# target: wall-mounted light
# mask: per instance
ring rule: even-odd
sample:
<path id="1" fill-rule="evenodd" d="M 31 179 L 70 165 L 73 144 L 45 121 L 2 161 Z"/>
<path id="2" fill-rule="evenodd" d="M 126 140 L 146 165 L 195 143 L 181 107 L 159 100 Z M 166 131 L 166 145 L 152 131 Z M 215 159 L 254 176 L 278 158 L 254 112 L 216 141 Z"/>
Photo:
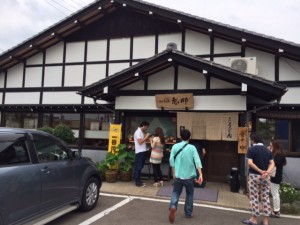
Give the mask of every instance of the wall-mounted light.
<path id="1" fill-rule="evenodd" d="M 205 70 L 204 69 L 202 73 L 205 74 L 209 73 Z"/>
<path id="2" fill-rule="evenodd" d="M 177 23 L 181 23 L 182 21 L 179 19 L 177 19 Z"/>
<path id="3" fill-rule="evenodd" d="M 242 42 L 246 42 L 247 40 L 243 38 L 242 37 Z"/>
<path id="4" fill-rule="evenodd" d="M 140 75 L 139 74 L 138 72 L 133 75 L 136 76 L 136 77 Z"/>
<path id="5" fill-rule="evenodd" d="M 171 62 L 172 60 L 172 58 L 168 58 L 168 61 Z"/>
<path id="6" fill-rule="evenodd" d="M 78 21 L 76 20 L 72 23 L 76 24 Z"/>
<path id="7" fill-rule="evenodd" d="M 52 36 L 56 35 L 55 34 L 55 32 L 51 33 Z"/>
<path id="8" fill-rule="evenodd" d="M 32 48 L 33 47 L 32 43 L 30 46 L 29 44 L 29 48 Z"/>
<path id="9" fill-rule="evenodd" d="M 149 11 L 149 15 L 152 15 L 154 13 L 151 11 Z"/>
<path id="10" fill-rule="evenodd" d="M 127 4 L 123 3 L 123 7 L 126 7 L 126 5 Z"/>
<path id="11" fill-rule="evenodd" d="M 210 28 L 208 28 L 208 32 L 212 32 L 213 30 Z"/>
<path id="12" fill-rule="evenodd" d="M 278 52 L 283 53 L 285 51 L 282 49 L 278 49 Z"/>
<path id="13" fill-rule="evenodd" d="M 103 8 L 100 6 L 99 5 L 98 10 L 101 10 Z"/>

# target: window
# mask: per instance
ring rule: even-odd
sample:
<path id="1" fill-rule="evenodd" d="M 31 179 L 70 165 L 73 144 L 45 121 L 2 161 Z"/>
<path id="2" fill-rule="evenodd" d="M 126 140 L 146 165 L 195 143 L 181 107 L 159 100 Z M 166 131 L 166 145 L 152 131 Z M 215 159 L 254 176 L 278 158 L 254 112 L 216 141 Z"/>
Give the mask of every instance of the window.
<path id="1" fill-rule="evenodd" d="M 43 115 L 43 121 L 42 126 L 46 126 L 53 127 L 53 128 L 59 124 L 62 123 L 71 128 L 72 129 L 79 129 L 80 127 L 80 114 L 76 113 L 78 114 L 56 113 L 46 113 L 44 114 Z"/>
<path id="2" fill-rule="evenodd" d="M 28 129 L 37 129 L 38 121 L 38 114 L 36 113 L 5 113 L 4 115 L 5 127 L 25 128 Z"/>
<path id="3" fill-rule="evenodd" d="M 272 138 L 279 139 L 281 142 L 285 151 L 287 151 L 287 153 L 300 153 L 300 141 L 298 137 L 299 137 L 300 133 L 300 120 L 282 120 L 267 118 L 258 118 L 257 123 L 257 131 L 261 133 L 265 142 L 266 143 L 263 144 L 268 145 Z"/>
<path id="4" fill-rule="evenodd" d="M 27 163 L 31 161 L 30 160 L 27 148 L 25 142 L 25 140 L 22 136 L 14 140 L 10 139 L 1 138 L 0 145 L 0 166 L 4 165 L 17 164 Z"/>
<path id="5" fill-rule="evenodd" d="M 49 162 L 67 160 L 69 157 L 67 151 L 57 142 L 55 142 L 54 138 L 53 140 L 48 138 L 44 136 L 34 134 L 34 145 L 36 149 L 38 157 L 39 162 Z"/>

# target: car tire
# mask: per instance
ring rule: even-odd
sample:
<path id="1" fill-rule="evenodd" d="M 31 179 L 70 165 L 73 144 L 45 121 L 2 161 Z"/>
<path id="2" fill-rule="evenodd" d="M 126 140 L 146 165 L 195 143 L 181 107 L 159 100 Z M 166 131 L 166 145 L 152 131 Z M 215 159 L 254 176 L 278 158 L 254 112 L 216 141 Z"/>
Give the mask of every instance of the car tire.
<path id="1" fill-rule="evenodd" d="M 92 177 L 86 183 L 84 187 L 82 196 L 80 210 L 83 211 L 88 211 L 94 209 L 98 201 L 99 195 L 99 191 L 100 187 L 99 182 L 96 178 Z"/>

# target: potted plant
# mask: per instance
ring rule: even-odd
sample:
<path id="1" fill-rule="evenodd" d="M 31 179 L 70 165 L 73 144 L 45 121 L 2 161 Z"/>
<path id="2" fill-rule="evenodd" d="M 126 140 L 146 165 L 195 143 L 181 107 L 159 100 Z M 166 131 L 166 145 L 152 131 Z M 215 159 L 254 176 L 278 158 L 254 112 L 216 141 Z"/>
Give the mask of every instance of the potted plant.
<path id="1" fill-rule="evenodd" d="M 102 181 L 105 180 L 105 173 L 108 168 L 107 165 L 106 160 L 103 160 L 97 163 L 97 165 L 98 170 L 99 170 Z"/>
<path id="2" fill-rule="evenodd" d="M 110 183 L 116 182 L 118 179 L 118 153 L 116 154 L 111 153 L 113 152 L 108 152 L 106 155 L 105 163 L 106 163 L 107 168 L 105 172 L 105 180 Z"/>
<path id="3" fill-rule="evenodd" d="M 135 158 L 135 152 L 130 150 L 127 150 L 126 145 L 127 144 L 120 144 L 118 147 L 119 151 L 118 156 L 119 162 L 120 180 L 123 181 L 131 181 L 132 177 L 132 172 L 134 164 Z"/>

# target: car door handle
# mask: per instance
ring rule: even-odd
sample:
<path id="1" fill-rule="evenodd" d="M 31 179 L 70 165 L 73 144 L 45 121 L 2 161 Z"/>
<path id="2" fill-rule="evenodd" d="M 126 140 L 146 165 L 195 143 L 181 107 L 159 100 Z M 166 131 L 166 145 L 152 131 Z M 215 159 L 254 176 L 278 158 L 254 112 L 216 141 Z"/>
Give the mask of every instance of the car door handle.
<path id="1" fill-rule="evenodd" d="M 45 169 L 41 169 L 41 172 L 46 172 L 48 175 L 50 172 L 50 171 L 48 167 L 43 168 Z"/>

